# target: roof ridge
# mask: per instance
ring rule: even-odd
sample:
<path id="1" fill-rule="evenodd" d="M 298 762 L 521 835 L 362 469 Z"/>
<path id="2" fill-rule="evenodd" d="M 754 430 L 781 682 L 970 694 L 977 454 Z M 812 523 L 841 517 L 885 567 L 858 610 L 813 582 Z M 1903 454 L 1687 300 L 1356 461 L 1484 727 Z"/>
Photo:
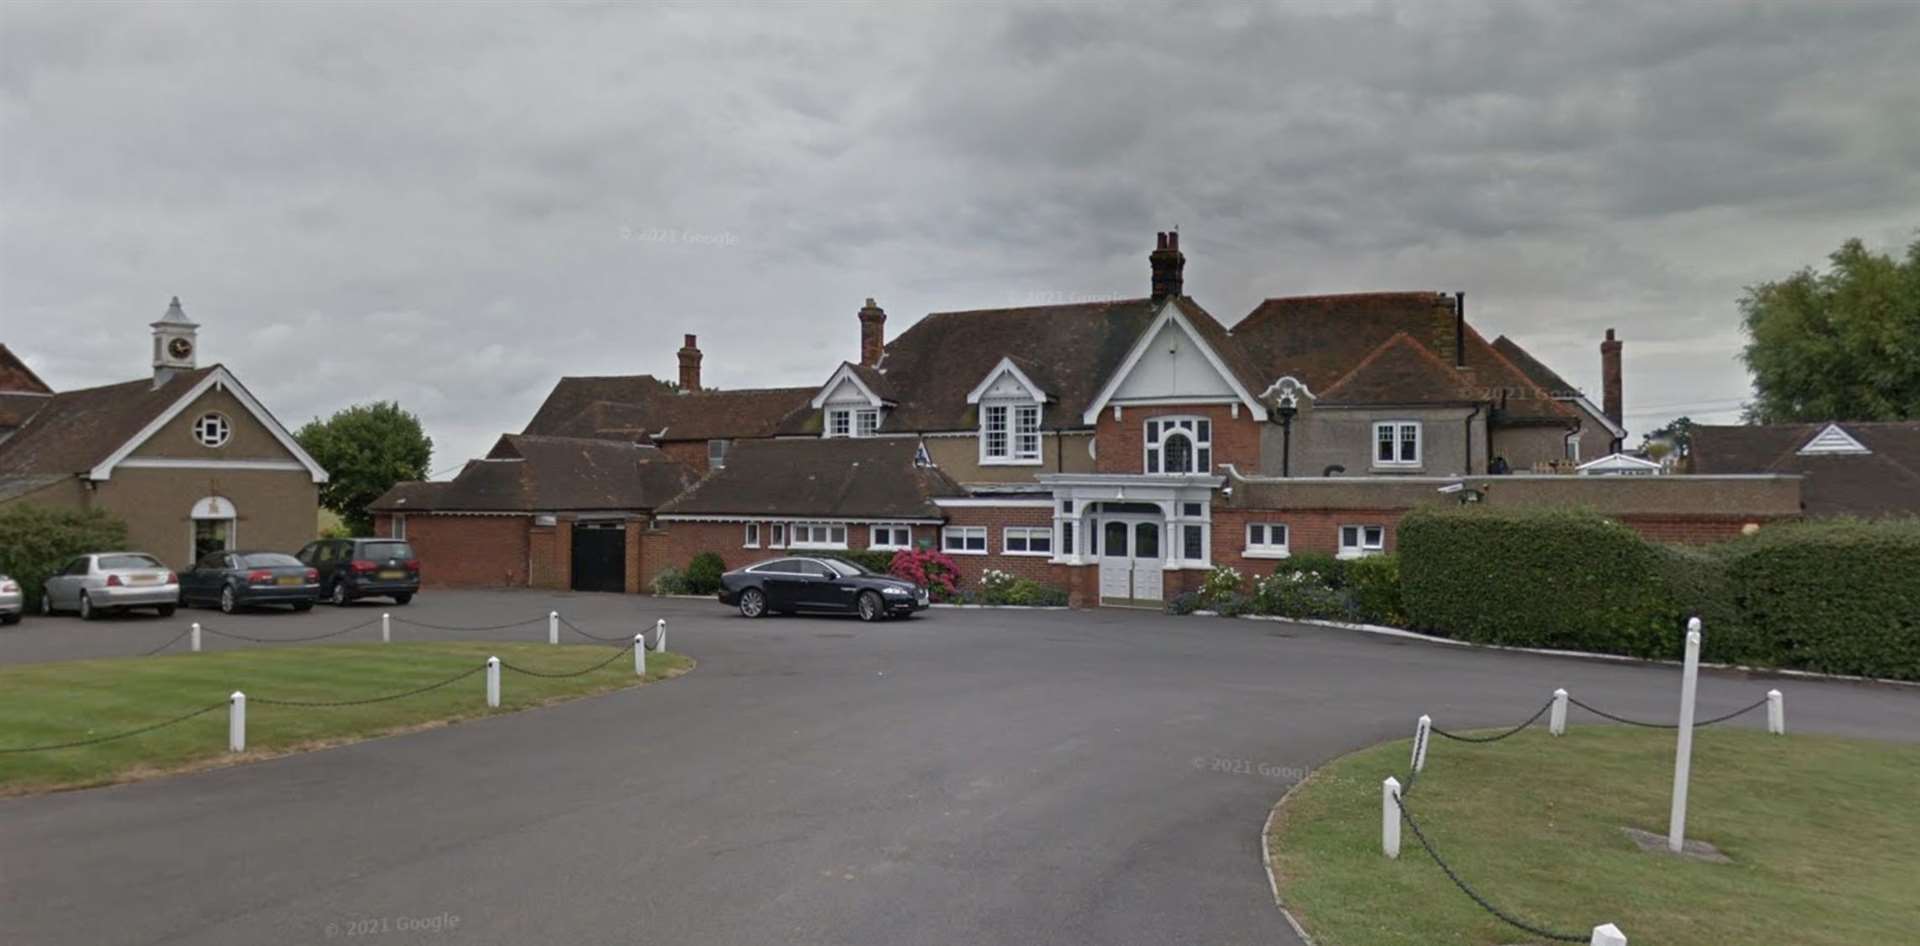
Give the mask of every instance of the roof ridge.
<path id="1" fill-rule="evenodd" d="M 929 311 L 926 317 L 960 315 L 973 315 L 991 313 L 1014 313 L 1045 309 L 1063 309 L 1100 308 L 1151 301 L 1151 297 L 1129 297 L 1075 302 L 1043 303 L 1028 305 L 952 310 Z"/>

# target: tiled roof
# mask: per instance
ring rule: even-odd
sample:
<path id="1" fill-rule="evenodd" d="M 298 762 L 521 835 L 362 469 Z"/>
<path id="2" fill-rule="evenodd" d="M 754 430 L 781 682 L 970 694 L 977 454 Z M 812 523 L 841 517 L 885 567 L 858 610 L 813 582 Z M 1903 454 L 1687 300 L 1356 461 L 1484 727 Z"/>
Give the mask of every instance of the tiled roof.
<path id="1" fill-rule="evenodd" d="M 802 412 L 817 389 L 806 387 L 683 392 L 648 375 L 617 377 L 563 378 L 524 430 L 525 434 L 605 438 L 644 442 L 654 433 L 663 441 L 766 437 L 776 432 L 790 415 Z"/>
<path id="2" fill-rule="evenodd" d="M 401 482 L 369 506 L 384 512 L 450 511 L 502 512 L 638 511 L 651 509 L 686 489 L 695 479 L 693 471 L 653 447 L 608 440 L 507 434 L 501 437 L 486 459 L 470 461 L 452 481 L 441 483 Z"/>
<path id="3" fill-rule="evenodd" d="M 20 427 L 34 414 L 49 403 L 49 395 L 26 393 L 16 393 L 0 391 L 0 431 Z"/>
<path id="4" fill-rule="evenodd" d="M 91 469 L 134 436 L 218 366 L 174 374 L 162 387 L 154 388 L 151 379 L 141 379 L 118 384 L 60 393 L 43 399 L 46 404 L 0 445 L 0 472 L 79 474 Z"/>
<path id="5" fill-rule="evenodd" d="M 1893 422 L 1842 422 L 1837 425 L 1872 453 L 1801 455 L 1798 451 L 1829 424 L 1825 423 L 1732 426 L 1696 425 L 1691 429 L 1691 472 L 1703 474 L 1783 473 L 1804 475 L 1803 502 L 1809 515 L 1852 515 L 1869 517 L 1920 514 L 1920 421 Z"/>
<path id="6" fill-rule="evenodd" d="M 1403 331 L 1395 334 L 1363 359 L 1348 373 L 1321 392 L 1315 404 L 1371 403 L 1392 404 L 1474 400 L 1473 394 L 1464 384 L 1460 372 Z"/>
<path id="7" fill-rule="evenodd" d="M 712 515 L 873 519 L 941 519 L 941 511 L 930 501 L 935 497 L 967 495 L 963 488 L 939 469 L 914 465 L 918 443 L 914 438 L 888 437 L 863 439 L 819 438 L 758 440 L 736 443 L 728 453 L 725 467 L 711 472 L 688 492 L 659 508 L 660 515 Z"/>
<path id="8" fill-rule="evenodd" d="M 52 389 L 4 344 L 0 344 L 0 392 L 18 392 L 44 394 L 52 393 Z"/>
<path id="9" fill-rule="evenodd" d="M 1495 350 L 1513 364 L 1536 385 L 1555 397 L 1580 397 L 1583 393 L 1504 334 L 1494 340 L 1492 344 Z"/>

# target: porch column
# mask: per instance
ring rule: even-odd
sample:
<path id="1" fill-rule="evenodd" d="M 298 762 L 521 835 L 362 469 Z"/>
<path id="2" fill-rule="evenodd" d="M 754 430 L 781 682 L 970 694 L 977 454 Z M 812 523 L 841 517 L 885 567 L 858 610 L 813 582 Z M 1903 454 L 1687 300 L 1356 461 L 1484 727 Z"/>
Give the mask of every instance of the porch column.
<path id="1" fill-rule="evenodd" d="M 1162 547 L 1164 554 L 1164 570 L 1178 570 L 1178 547 L 1176 543 L 1180 537 L 1180 522 L 1178 516 L 1180 505 L 1177 500 L 1157 503 L 1163 511 L 1162 540 Z"/>

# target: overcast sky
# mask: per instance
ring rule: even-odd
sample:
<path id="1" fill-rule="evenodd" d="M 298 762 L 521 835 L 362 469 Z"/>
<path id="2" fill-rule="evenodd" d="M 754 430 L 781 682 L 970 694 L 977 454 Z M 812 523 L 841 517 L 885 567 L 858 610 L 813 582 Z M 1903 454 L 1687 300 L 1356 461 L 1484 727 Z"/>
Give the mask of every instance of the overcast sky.
<path id="1" fill-rule="evenodd" d="M 1743 286 L 1815 263 L 1851 235 L 1887 249 L 1914 239 L 1920 215 L 1920 3 L 1457 4 L 1283 4 L 1261 13 L 1201 6 L 848 4 L 688 6 L 133 4 L 0 5 L 0 336 L 58 389 L 124 380 L 147 372 L 147 326 L 177 293 L 201 327 L 202 359 L 226 362 L 290 427 L 354 402 L 391 398 L 423 416 L 442 473 L 524 423 L 561 374 L 673 374 L 681 334 L 699 333 L 709 386 L 816 384 L 857 351 L 856 311 L 869 295 L 887 309 L 892 334 L 929 311 L 1145 295 L 1153 232 L 1181 229 L 1189 293 L 1229 325 L 1267 296 L 1397 289 L 1464 290 L 1479 329 L 1513 336 L 1577 384 L 1597 393 L 1599 336 L 1615 326 L 1625 343 L 1628 422 L 1637 434 L 1675 415 L 1732 420 L 1748 389 L 1735 302 Z"/>

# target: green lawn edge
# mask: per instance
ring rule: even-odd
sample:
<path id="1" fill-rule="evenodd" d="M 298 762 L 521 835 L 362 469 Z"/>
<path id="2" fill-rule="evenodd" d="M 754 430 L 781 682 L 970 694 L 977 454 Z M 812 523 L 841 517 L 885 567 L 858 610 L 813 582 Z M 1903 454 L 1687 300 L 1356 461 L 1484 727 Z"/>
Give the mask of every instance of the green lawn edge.
<path id="1" fill-rule="evenodd" d="M 1697 946 L 1778 941 L 1820 946 L 1897 941 L 1920 925 L 1920 904 L 1897 878 L 1920 876 L 1920 820 L 1910 813 L 1911 787 L 1920 776 L 1920 746 L 1720 727 L 1696 732 L 1688 837 L 1716 843 L 1735 863 L 1722 866 L 1639 851 L 1618 828 L 1625 825 L 1665 833 L 1675 734 L 1610 726 L 1579 726 L 1557 740 L 1538 728 L 1484 747 L 1436 741 L 1408 805 L 1443 857 L 1492 903 L 1532 923 L 1584 936 L 1595 923 L 1616 922 L 1633 943 Z M 1489 915 L 1453 885 L 1404 826 L 1400 857 L 1389 861 L 1381 851 L 1381 779 L 1406 780 L 1411 740 L 1400 739 L 1344 754 L 1317 768 L 1278 800 L 1264 825 L 1263 850 L 1279 904 L 1320 946 L 1495 946 L 1540 940 Z"/>
<path id="2" fill-rule="evenodd" d="M 248 693 L 246 752 L 227 752 L 228 713 L 225 707 L 159 730 L 91 746 L 26 753 L 0 753 L 0 798 L 90 788 L 270 759 L 537 708 L 672 679 L 690 671 L 696 663 L 684 654 L 648 652 L 646 679 L 634 675 L 631 651 L 591 645 L 484 642 L 412 642 L 239 649 L 213 652 L 0 666 L 0 748 L 49 744 L 132 730 L 224 700 L 234 689 Z M 577 677 L 547 678 L 502 671 L 502 706 L 486 707 L 484 671 L 427 693 L 362 706 L 313 708 L 269 706 L 257 700 L 350 700 L 396 693 L 435 683 L 497 655 L 506 663 L 548 673 L 577 671 L 620 655 L 598 670 Z"/>

